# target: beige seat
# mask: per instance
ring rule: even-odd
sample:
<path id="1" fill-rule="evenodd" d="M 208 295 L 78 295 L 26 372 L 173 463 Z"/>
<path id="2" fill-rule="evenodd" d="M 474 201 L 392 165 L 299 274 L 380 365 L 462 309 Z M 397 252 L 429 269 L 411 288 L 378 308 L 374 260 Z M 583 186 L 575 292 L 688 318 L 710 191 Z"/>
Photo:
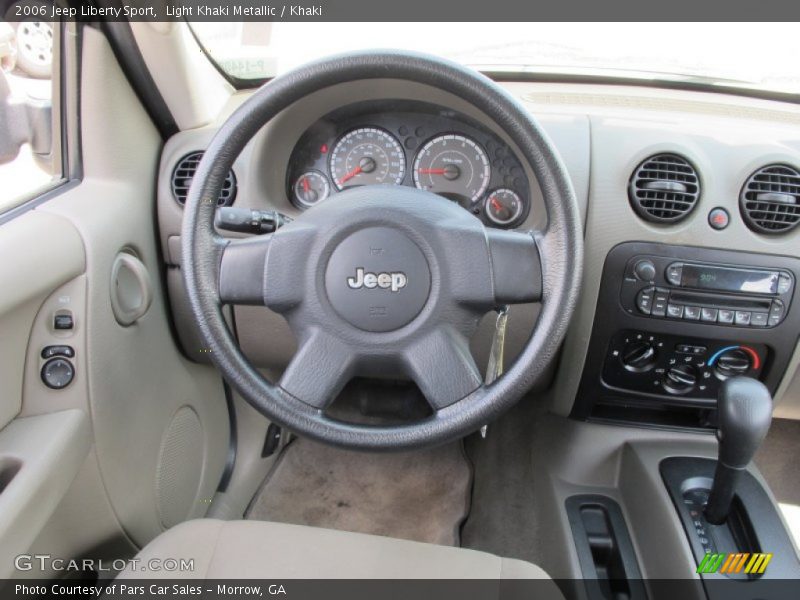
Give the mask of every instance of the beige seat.
<path id="1" fill-rule="evenodd" d="M 357 578 L 472 579 L 550 579 L 542 569 L 532 564 L 472 550 L 441 546 L 376 536 L 262 521 L 227 521 L 204 519 L 184 522 L 162 534 L 145 547 L 138 555 L 140 568 L 123 572 L 121 578 L 181 577 L 207 579 L 290 578 Z M 170 571 L 144 572 L 139 569 L 153 559 L 194 559 L 194 571 L 181 573 Z M 546 597 L 562 598 L 554 582 L 548 581 L 546 588 L 552 592 Z"/>

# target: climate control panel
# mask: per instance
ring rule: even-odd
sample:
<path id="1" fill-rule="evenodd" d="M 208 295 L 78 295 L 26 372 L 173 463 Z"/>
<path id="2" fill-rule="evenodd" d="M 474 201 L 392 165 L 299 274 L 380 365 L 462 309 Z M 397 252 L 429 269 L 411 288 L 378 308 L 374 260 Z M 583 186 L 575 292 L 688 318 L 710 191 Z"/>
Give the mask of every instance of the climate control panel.
<path id="1" fill-rule="evenodd" d="M 692 403 L 714 403 L 720 383 L 730 377 L 741 375 L 759 378 L 767 358 L 768 348 L 762 344 L 743 344 L 636 330 L 622 330 L 611 338 L 602 372 L 603 383 L 609 388 L 642 394 L 662 396 L 666 395 Z"/>

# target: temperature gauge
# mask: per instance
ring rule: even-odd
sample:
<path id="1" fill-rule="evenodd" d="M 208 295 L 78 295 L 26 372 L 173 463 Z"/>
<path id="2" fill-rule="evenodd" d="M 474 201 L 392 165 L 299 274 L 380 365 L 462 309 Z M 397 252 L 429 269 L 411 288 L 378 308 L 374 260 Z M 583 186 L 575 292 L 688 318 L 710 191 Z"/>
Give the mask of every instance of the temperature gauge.
<path id="1" fill-rule="evenodd" d="M 485 202 L 484 208 L 486 215 L 491 222 L 497 225 L 506 226 L 514 222 L 521 216 L 524 207 L 520 196 L 512 190 L 505 188 L 501 188 L 493 191 L 489 194 Z"/>
<path id="2" fill-rule="evenodd" d="M 319 171 L 312 170 L 306 172 L 299 176 L 293 186 L 293 195 L 296 204 L 302 208 L 308 208 L 327 198 L 330 192 L 330 186 L 326 177 Z"/>

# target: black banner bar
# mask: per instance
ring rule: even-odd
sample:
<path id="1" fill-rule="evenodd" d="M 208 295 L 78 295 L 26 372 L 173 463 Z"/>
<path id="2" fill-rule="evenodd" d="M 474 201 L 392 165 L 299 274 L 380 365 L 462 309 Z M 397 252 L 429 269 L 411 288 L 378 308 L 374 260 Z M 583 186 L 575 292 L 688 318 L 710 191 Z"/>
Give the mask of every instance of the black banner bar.
<path id="1" fill-rule="evenodd" d="M 2 0 L 6 21 L 31 19 L 41 20 L 124 21 L 151 21 L 156 22 L 176 20 L 202 21 L 329 22 L 505 22 L 592 21 L 596 22 L 677 21 L 800 21 L 800 2 L 784 0 L 671 0 L 667 2 L 659 0 L 386 0 L 297 0 L 288 2 L 261 0 L 59 0 L 47 2 L 42 0 Z"/>
<path id="2" fill-rule="evenodd" d="M 616 590 L 618 597 L 625 597 L 625 590 L 630 588 L 630 580 L 577 579 L 539 580 L 519 579 L 405 580 L 389 579 L 367 580 L 279 579 L 208 580 L 196 579 L 120 579 L 99 583 L 77 579 L 56 580 L 0 580 L 0 599 L 47 598 L 102 598 L 107 600 L 172 598 L 176 600 L 191 599 L 202 600 L 268 598 L 276 600 L 490 600 L 560 600 L 583 596 L 588 592 L 590 597 L 601 598 L 606 596 L 601 589 Z M 776 579 L 741 580 L 718 576 L 713 578 L 672 580 L 643 579 L 650 600 L 667 600 L 712 597 L 734 600 L 796 600 L 800 595 L 800 579 Z"/>

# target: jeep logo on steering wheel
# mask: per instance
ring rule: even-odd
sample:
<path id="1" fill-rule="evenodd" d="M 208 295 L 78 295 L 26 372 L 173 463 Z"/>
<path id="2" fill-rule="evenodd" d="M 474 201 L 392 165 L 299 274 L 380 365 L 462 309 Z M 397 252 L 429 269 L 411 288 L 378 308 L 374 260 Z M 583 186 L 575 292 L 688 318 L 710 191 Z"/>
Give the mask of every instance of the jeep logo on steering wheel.
<path id="1" fill-rule="evenodd" d="M 405 273 L 401 272 L 385 272 L 377 273 L 365 272 L 364 267 L 357 267 L 355 277 L 347 277 L 347 284 L 352 289 L 358 289 L 365 288 L 370 289 L 377 288 L 388 289 L 392 292 L 397 292 L 408 284 L 408 279 Z"/>

